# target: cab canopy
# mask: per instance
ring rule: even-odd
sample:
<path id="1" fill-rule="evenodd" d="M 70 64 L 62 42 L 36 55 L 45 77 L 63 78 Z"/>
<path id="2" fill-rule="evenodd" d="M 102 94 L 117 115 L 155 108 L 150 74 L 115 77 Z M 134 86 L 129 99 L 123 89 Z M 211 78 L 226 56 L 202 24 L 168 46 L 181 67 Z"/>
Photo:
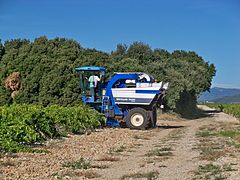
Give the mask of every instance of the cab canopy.
<path id="1" fill-rule="evenodd" d="M 77 71 L 106 71 L 106 68 L 95 66 L 82 66 L 75 69 Z"/>

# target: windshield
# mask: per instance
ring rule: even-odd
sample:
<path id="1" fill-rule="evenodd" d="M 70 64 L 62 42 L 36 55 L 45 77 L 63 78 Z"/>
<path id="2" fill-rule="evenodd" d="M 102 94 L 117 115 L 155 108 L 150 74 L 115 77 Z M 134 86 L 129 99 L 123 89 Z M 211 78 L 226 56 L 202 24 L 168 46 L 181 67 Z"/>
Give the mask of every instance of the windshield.
<path id="1" fill-rule="evenodd" d="M 100 77 L 100 72 L 98 71 L 80 71 L 80 86 L 82 93 L 83 94 L 88 95 L 90 90 L 90 87 L 91 83 L 89 81 L 91 76 L 96 76 Z"/>

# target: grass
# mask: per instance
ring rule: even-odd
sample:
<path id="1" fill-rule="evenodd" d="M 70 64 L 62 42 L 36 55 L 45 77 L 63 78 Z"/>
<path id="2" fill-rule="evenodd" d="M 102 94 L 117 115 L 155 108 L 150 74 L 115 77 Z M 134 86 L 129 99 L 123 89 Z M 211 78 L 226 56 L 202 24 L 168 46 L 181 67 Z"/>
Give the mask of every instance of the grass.
<path id="1" fill-rule="evenodd" d="M 229 139 L 229 137 L 238 137 L 240 133 L 235 131 L 237 130 L 232 129 L 234 127 L 227 125 L 229 124 L 219 124 L 212 127 L 213 126 L 208 127 L 204 126 L 198 129 L 200 130 L 196 133 L 197 138 L 198 136 L 199 138 L 199 143 L 197 148 L 198 150 L 199 148 L 201 157 L 199 158 L 203 160 L 214 161 L 220 158 L 221 157 L 228 155 L 231 151 L 229 148 L 225 148 L 231 146 L 238 147 L 238 143 L 232 140 L 234 139 Z M 232 130 L 228 130 L 231 128 Z"/>
<path id="2" fill-rule="evenodd" d="M 237 144 L 237 139 L 240 138 L 240 131 L 236 130 L 236 126 L 232 124 L 221 123 L 213 126 L 210 125 L 209 127 L 204 126 L 200 128 L 196 135 L 199 139 L 199 143 L 197 149 L 201 150 L 200 151 L 200 159 L 203 160 L 207 160 L 209 163 L 205 165 L 200 165 L 195 173 L 195 178 L 193 179 L 214 179 L 218 180 L 227 179 L 226 173 L 223 172 L 235 171 L 236 169 L 232 168 L 232 164 L 216 165 L 211 162 L 213 162 L 222 157 L 227 156 L 231 156 L 235 151 L 232 147 L 232 146 L 236 148 Z"/>
<path id="3" fill-rule="evenodd" d="M 91 168 L 91 164 L 90 161 L 86 160 L 85 159 L 81 157 L 79 160 L 75 161 L 69 161 L 64 163 L 63 166 L 64 167 L 66 167 L 74 169 L 86 169 Z"/>
<path id="4" fill-rule="evenodd" d="M 215 135 L 215 134 L 207 129 L 203 129 L 205 130 L 198 131 L 196 134 L 197 136 L 202 137 L 209 137 Z"/>
<path id="5" fill-rule="evenodd" d="M 4 161 L 0 161 L 0 167 L 7 167 L 12 166 L 16 166 L 16 163 L 8 159 L 9 160 Z"/>
<path id="6" fill-rule="evenodd" d="M 204 165 L 200 165 L 199 164 L 198 169 L 195 173 L 195 174 L 196 179 L 204 179 L 209 180 L 207 179 L 211 180 L 209 179 L 221 180 L 226 179 L 226 176 L 223 175 L 223 172 L 221 166 L 217 165 L 213 165 L 212 163 Z"/>
<path id="7" fill-rule="evenodd" d="M 224 130 L 219 132 L 219 136 L 220 135 L 224 137 L 236 138 L 240 137 L 240 130 L 235 129 L 233 130 Z"/>
<path id="8" fill-rule="evenodd" d="M 158 177 L 159 173 L 156 171 L 150 171 L 152 172 L 142 173 L 136 173 L 122 176 L 120 179 L 122 180 L 131 179 L 136 179 L 143 178 L 149 180 L 156 180 Z"/>
<path id="9" fill-rule="evenodd" d="M 127 147 L 122 145 L 120 147 L 114 148 L 110 148 L 107 153 L 113 155 L 113 154 L 117 154 L 125 151 Z"/>
<path id="10" fill-rule="evenodd" d="M 206 139 L 206 143 L 204 140 L 201 140 L 200 143 L 197 148 L 198 149 L 200 150 L 200 155 L 201 155 L 200 159 L 204 160 L 213 161 L 225 155 L 226 155 L 226 153 L 223 147 L 223 144 L 221 144 L 217 142 L 218 143 L 211 141 L 207 141 Z"/>
<path id="11" fill-rule="evenodd" d="M 173 154 L 171 151 L 173 150 L 169 147 L 165 147 L 163 148 L 157 148 L 149 151 L 149 152 L 145 155 L 149 157 L 154 156 L 172 156 Z"/>
<path id="12" fill-rule="evenodd" d="M 217 165 L 215 165 L 211 163 L 208 164 L 204 165 L 200 165 L 199 164 L 198 169 L 195 173 L 195 179 L 211 179 L 220 180 L 227 179 L 227 176 L 223 174 L 224 172 L 235 171 L 237 170 L 232 168 L 233 167 L 231 166 L 235 164 L 224 164 L 223 166 Z"/>
<path id="13" fill-rule="evenodd" d="M 240 130 L 238 126 L 237 127 L 233 127 L 230 129 L 231 128 L 225 129 L 224 129 L 219 132 L 218 133 L 219 136 L 223 137 L 228 140 L 228 145 L 232 146 L 236 148 L 240 148 Z"/>
<path id="14" fill-rule="evenodd" d="M 180 128 L 182 129 L 175 129 L 170 133 L 168 137 L 169 139 L 173 139 L 177 140 L 182 138 L 184 130 L 184 128 Z"/>
<path id="15" fill-rule="evenodd" d="M 231 166 L 234 165 L 238 165 L 236 164 L 230 163 L 232 164 L 224 164 L 223 166 L 223 170 L 226 171 L 237 171 L 237 169 L 235 169 Z"/>

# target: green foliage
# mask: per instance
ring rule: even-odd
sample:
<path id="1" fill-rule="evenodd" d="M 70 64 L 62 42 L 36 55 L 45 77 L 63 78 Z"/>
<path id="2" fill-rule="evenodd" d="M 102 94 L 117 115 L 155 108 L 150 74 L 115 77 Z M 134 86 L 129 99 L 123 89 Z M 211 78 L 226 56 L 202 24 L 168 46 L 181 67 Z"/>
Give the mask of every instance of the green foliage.
<path id="1" fill-rule="evenodd" d="M 86 169 L 91 168 L 91 164 L 90 161 L 86 160 L 82 157 L 78 160 L 76 161 L 71 162 L 73 161 L 71 161 L 65 162 L 63 165 L 63 167 L 66 167 L 74 169 Z"/>
<path id="2" fill-rule="evenodd" d="M 209 164 L 203 165 L 199 165 L 198 167 L 198 171 L 195 172 L 195 176 L 194 180 L 195 178 L 198 179 L 204 179 L 209 180 L 207 179 L 223 180 L 228 178 L 224 175 L 224 171 L 227 171 L 223 168 L 226 166 L 222 167 L 219 165 L 214 165 L 211 163 Z"/>
<path id="3" fill-rule="evenodd" d="M 63 38 L 57 38 L 53 40 L 49 40 L 45 37 L 38 38 L 32 43 L 26 40 L 22 40 L 18 39 L 5 42 L 5 52 L 0 65 L 3 68 L 0 74 L 1 83 L 6 77 L 13 72 L 20 72 L 23 86 L 20 92 L 14 101 L 18 103 L 28 103 L 41 104 L 45 106 L 51 104 L 58 104 L 66 106 L 78 104 L 80 101 L 80 91 L 78 82 L 73 72 L 75 67 L 79 66 L 74 63 L 79 56 L 81 49 L 80 45 L 76 42 L 72 40 L 67 40 Z"/>
<path id="4" fill-rule="evenodd" d="M 0 148 L 6 151 L 16 152 L 30 150 L 26 145 L 46 140 L 50 138 L 54 138 L 62 136 L 69 132 L 76 133 L 83 133 L 87 129 L 92 129 L 100 125 L 100 123 L 103 119 L 102 115 L 94 111 L 83 105 L 76 107 L 63 107 L 55 105 L 51 106 L 45 107 L 38 105 L 22 105 L 12 104 L 14 105 L 0 107 Z"/>
<path id="5" fill-rule="evenodd" d="M 212 108 L 216 108 L 217 110 L 222 111 L 226 113 L 234 116 L 238 118 L 240 118 L 240 104 L 207 104 L 208 106 Z"/>
<path id="6" fill-rule="evenodd" d="M 147 45 L 141 42 L 132 42 L 134 43 L 130 45 L 127 51 L 128 58 L 129 56 L 130 58 L 138 60 L 141 64 L 145 64 L 144 63 L 149 61 L 154 60 L 153 53 L 153 52 L 149 45 Z"/>
<path id="7" fill-rule="evenodd" d="M 117 44 L 117 46 L 116 51 L 112 52 L 112 55 L 116 55 L 114 56 L 119 55 L 126 55 L 127 51 L 127 47 L 128 48 L 126 44 Z"/>
<path id="8" fill-rule="evenodd" d="M 74 71 L 76 67 L 89 65 L 94 66 L 102 66 L 108 68 L 108 77 L 114 72 L 121 72 L 142 71 L 151 74 L 159 80 L 166 82 L 170 82 L 169 92 L 165 103 L 169 109 L 174 110 L 182 114 L 184 111 L 196 108 L 196 98 L 200 93 L 209 89 L 211 85 L 212 78 L 215 74 L 215 69 L 214 65 L 204 61 L 205 60 L 194 52 L 180 51 L 178 50 L 171 53 L 163 49 L 153 49 L 148 45 L 141 42 L 134 42 L 127 47 L 125 44 L 118 44 L 116 50 L 110 54 L 93 49 L 83 49 L 77 41 L 61 38 L 57 38 L 50 40 L 43 36 L 38 38 L 33 42 L 23 39 L 18 39 L 6 41 L 0 49 L 4 49 L 4 53 L 0 62 L 0 78 L 1 84 L 0 89 L 1 95 L 0 105 L 8 104 L 13 102 L 20 103 L 27 103 L 40 104 L 44 106 L 56 104 L 64 106 L 73 106 L 80 103 L 81 97 L 78 79 Z M 12 98 L 9 91 L 4 88 L 4 80 L 13 72 L 20 72 L 22 80 L 22 87 L 19 93 L 16 97 Z"/>
<path id="9" fill-rule="evenodd" d="M 2 57 L 4 54 L 4 47 L 1 42 L 1 38 L 0 40 L 0 62 L 2 58 Z"/>
<path id="10" fill-rule="evenodd" d="M 164 60 L 161 65 L 162 67 L 164 80 L 170 82 L 169 94 L 167 98 L 169 107 L 173 109 L 176 108 L 180 110 L 189 109 L 193 109 L 196 104 L 196 96 L 200 94 L 203 91 L 209 90 L 211 83 L 212 78 L 215 74 L 215 70 L 214 65 L 207 63 L 200 57 L 194 52 L 178 51 L 174 51 L 171 55 L 169 60 Z"/>
<path id="11" fill-rule="evenodd" d="M 240 131 L 238 130 L 224 130 L 226 131 L 221 131 L 219 134 L 226 137 L 232 137 L 230 138 L 240 137 Z"/>

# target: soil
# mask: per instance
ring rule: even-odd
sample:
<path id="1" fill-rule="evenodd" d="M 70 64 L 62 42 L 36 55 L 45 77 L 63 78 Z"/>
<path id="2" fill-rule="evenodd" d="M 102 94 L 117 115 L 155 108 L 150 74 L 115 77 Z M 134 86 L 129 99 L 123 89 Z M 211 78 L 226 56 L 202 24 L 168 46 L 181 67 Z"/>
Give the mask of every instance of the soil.
<path id="1" fill-rule="evenodd" d="M 200 138 L 196 135 L 200 127 L 219 126 L 219 123 L 239 125 L 239 121 L 235 118 L 220 112 L 215 111 L 205 106 L 200 106 L 205 112 L 205 116 L 189 120 L 183 119 L 170 115 L 163 115 L 158 117 L 158 124 L 157 128 L 146 130 L 136 130 L 113 128 L 98 129 L 94 132 L 88 132 L 83 135 L 71 135 L 62 139 L 48 141 L 43 145 L 35 148 L 49 151 L 46 153 L 27 153 L 5 154 L 0 156 L 0 179 L 155 179 L 167 179 L 171 180 L 180 179 L 198 179 L 196 172 L 201 165 L 208 164 L 209 162 L 200 158 L 201 152 L 197 147 Z M 240 147 L 234 150 L 234 155 L 227 153 L 210 163 L 224 165 L 222 164 L 230 163 L 234 165 L 234 171 L 230 171 L 224 172 L 226 179 L 240 179 Z M 85 169 L 79 169 L 73 165 L 83 161 L 89 162 L 90 166 Z M 67 164 L 72 164 L 72 166 L 67 166 Z M 150 176 L 155 173 L 156 176 Z"/>

